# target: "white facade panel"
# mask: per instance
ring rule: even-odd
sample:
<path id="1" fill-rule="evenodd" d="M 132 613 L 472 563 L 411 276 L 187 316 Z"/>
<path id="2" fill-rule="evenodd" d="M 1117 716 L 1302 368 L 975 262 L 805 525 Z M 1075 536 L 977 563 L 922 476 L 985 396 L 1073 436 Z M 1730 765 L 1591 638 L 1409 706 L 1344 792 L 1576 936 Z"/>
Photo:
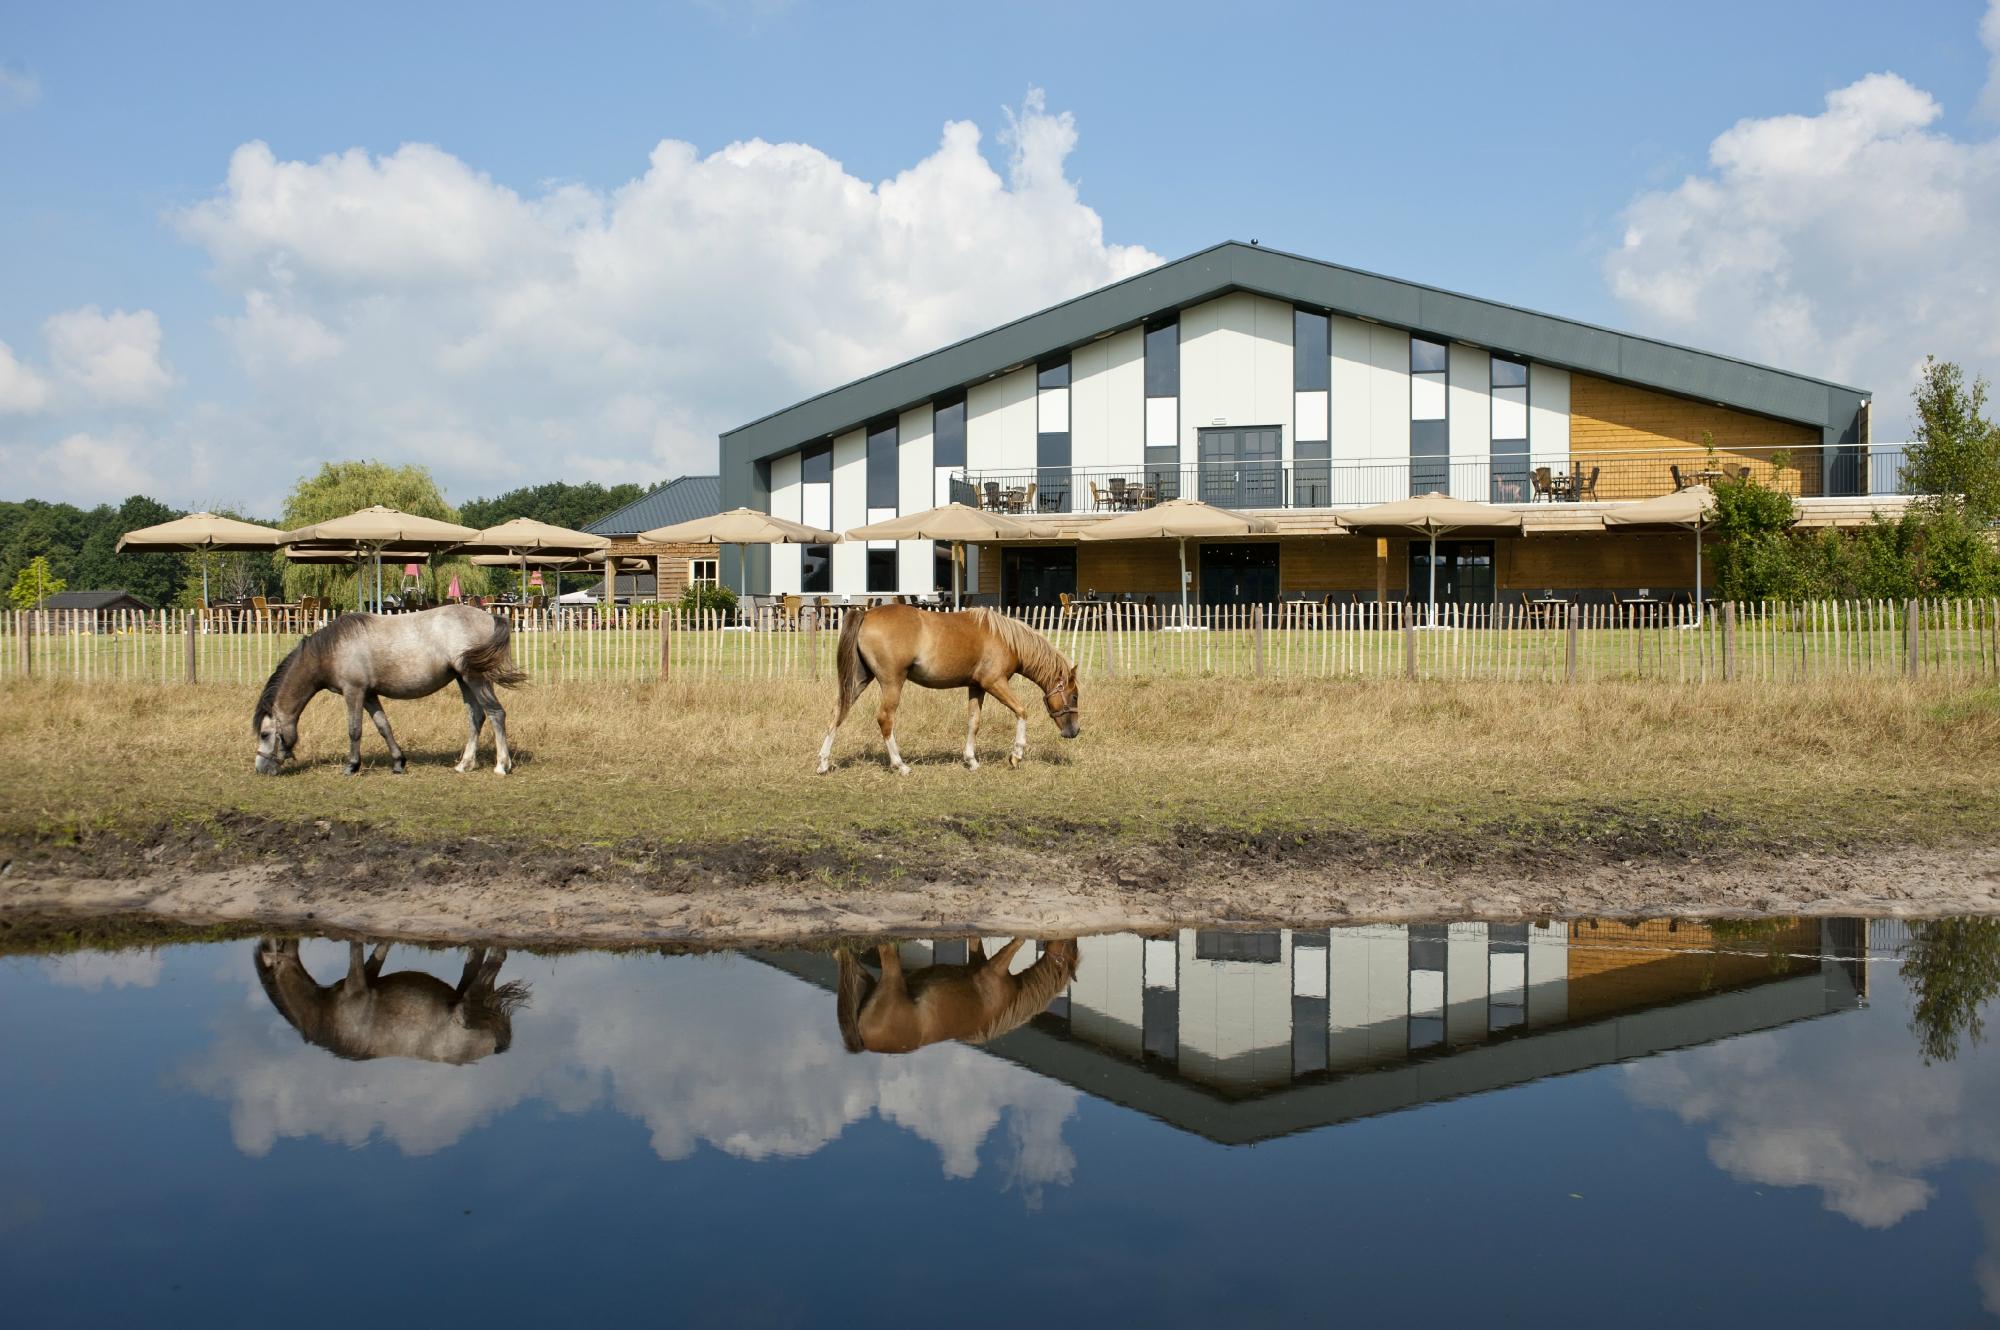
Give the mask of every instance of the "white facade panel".
<path id="1" fill-rule="evenodd" d="M 1551 924 L 1530 929 L 1526 966 L 1528 1021 L 1531 1026 L 1561 1024 L 1567 1020 L 1567 970 L 1568 948 L 1565 924 Z"/>
<path id="2" fill-rule="evenodd" d="M 1299 945 L 1295 939 L 1292 952 L 1293 996 L 1313 998 L 1328 998 L 1328 953 L 1324 947 Z"/>
<path id="3" fill-rule="evenodd" d="M 1296 442 L 1318 442 L 1329 440 L 1329 394 L 1325 391 L 1314 390 L 1296 393 L 1294 407 Z"/>
<path id="4" fill-rule="evenodd" d="M 1157 939 L 1145 939 L 1143 954 L 1144 985 L 1149 988 L 1172 990 L 1178 988 L 1178 942 L 1175 938 Z"/>
<path id="5" fill-rule="evenodd" d="M 1448 411 L 1448 401 L 1446 385 L 1440 376 L 1427 374 L 1411 375 L 1409 406 L 1410 419 L 1420 421 L 1430 421 L 1446 419 Z"/>
<path id="6" fill-rule="evenodd" d="M 898 423 L 898 511 L 911 514 L 935 505 L 936 469 L 933 465 L 933 408 L 928 403 L 902 413 Z M 898 591 L 903 594 L 920 594 L 930 592 L 934 578 L 933 541 L 912 540 L 900 542 L 898 556 Z"/>
<path id="7" fill-rule="evenodd" d="M 1181 311 L 1181 369 L 1180 416 L 1182 460 L 1196 462 L 1198 430 L 1216 425 L 1280 426 L 1287 457 L 1292 436 L 1292 307 L 1287 303 L 1239 291 Z"/>
<path id="8" fill-rule="evenodd" d="M 1570 376 L 1569 371 L 1532 363 L 1529 368 L 1529 430 L 1531 465 L 1565 469 L 1569 466 L 1570 448 Z"/>
<path id="9" fill-rule="evenodd" d="M 1142 1052 L 1143 1008 L 1143 940 L 1130 934 L 1086 937 L 1078 940 L 1079 965 L 1071 989 L 1071 1030 L 1078 1036 L 1135 1057 Z"/>
<path id="10" fill-rule="evenodd" d="M 1411 405 L 1410 340 L 1407 333 L 1379 326 L 1370 326 L 1368 387 L 1369 437 L 1365 455 L 1372 463 L 1361 481 L 1373 502 L 1408 496 Z"/>
<path id="11" fill-rule="evenodd" d="M 1197 931 L 1183 929 L 1180 936 L 1179 1072 L 1214 1085 L 1239 1087 L 1288 1083 L 1291 1076 L 1291 1003 L 1289 954 L 1282 954 L 1278 964 L 1201 960 L 1196 957 Z"/>
<path id="12" fill-rule="evenodd" d="M 1148 426 L 1144 382 L 1144 345 L 1142 328 L 1132 328 L 1118 333 L 1098 344 L 1107 348 L 1106 395 L 1108 442 L 1102 453 L 1106 465 L 1119 468 L 1137 468 L 1143 461 L 1143 450 Z M 1173 430 L 1169 428 L 1166 443 L 1173 443 Z"/>
<path id="13" fill-rule="evenodd" d="M 1175 397 L 1157 397 L 1145 399 L 1145 447 L 1162 447 L 1175 445 L 1178 435 L 1178 415 L 1179 399 Z"/>
<path id="14" fill-rule="evenodd" d="M 1449 347 L 1449 419 L 1448 428 L 1451 495 L 1456 498 L 1479 502 L 1490 501 L 1491 411 L 1491 356 L 1485 351 L 1455 343 Z"/>
<path id="15" fill-rule="evenodd" d="M 837 437 L 832 446 L 832 492 L 830 529 L 839 533 L 866 523 L 867 460 L 866 429 L 859 429 Z M 840 596 L 866 593 L 866 552 L 863 543 L 843 542 L 832 546 L 832 592 Z"/>
<path id="16" fill-rule="evenodd" d="M 1496 440 L 1528 439 L 1528 420 L 1527 389 L 1520 387 L 1502 387 L 1492 391 L 1492 437 Z"/>
<path id="17" fill-rule="evenodd" d="M 1454 925 L 1446 949 L 1446 994 L 1449 1005 L 1446 1015 L 1446 1039 L 1451 1045 L 1481 1042 L 1488 1032 L 1488 944 L 1485 925 Z M 1469 935 L 1458 935 L 1463 928 Z"/>
<path id="18" fill-rule="evenodd" d="M 1353 465 L 1373 457 L 1371 393 L 1375 375 L 1370 324 L 1336 315 L 1330 319 L 1329 338 L 1331 361 L 1329 416 L 1330 455 L 1333 459 L 1332 502 L 1337 505 L 1349 505 L 1365 501 L 1365 473 Z"/>
<path id="19" fill-rule="evenodd" d="M 833 525 L 831 494 L 833 489 L 829 483 L 804 483 L 801 488 L 801 521 L 823 530 L 831 530 Z"/>
<path id="20" fill-rule="evenodd" d="M 1069 391 L 1068 414 L 1071 439 L 1072 466 L 1092 470 L 1109 465 L 1112 443 L 1109 415 L 1110 383 L 1107 340 L 1092 343 L 1073 352 L 1071 356 L 1071 387 Z"/>
<path id="21" fill-rule="evenodd" d="M 1037 393 L 1035 368 L 1030 366 L 970 388 L 967 393 L 967 470 L 1015 472 L 1024 475 L 1034 470 L 1037 458 Z"/>
<path id="22" fill-rule="evenodd" d="M 801 458 L 796 451 L 771 460 L 770 468 L 771 490 L 770 511 L 774 516 L 795 521 L 803 521 L 803 494 Z M 772 594 L 795 594 L 801 590 L 802 572 L 802 547 L 794 545 L 770 546 L 770 579 Z"/>

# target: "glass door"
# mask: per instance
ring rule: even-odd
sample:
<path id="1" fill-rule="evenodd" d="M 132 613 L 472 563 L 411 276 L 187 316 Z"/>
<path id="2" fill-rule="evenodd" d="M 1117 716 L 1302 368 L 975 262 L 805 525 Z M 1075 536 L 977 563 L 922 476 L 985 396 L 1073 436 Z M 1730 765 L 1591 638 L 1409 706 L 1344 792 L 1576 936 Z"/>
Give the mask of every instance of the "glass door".
<path id="1" fill-rule="evenodd" d="M 1279 548 L 1275 542 L 1234 544 L 1209 543 L 1199 546 L 1200 571 L 1199 586 L 1201 603 L 1211 605 L 1273 604 L 1277 601 L 1279 586 Z"/>

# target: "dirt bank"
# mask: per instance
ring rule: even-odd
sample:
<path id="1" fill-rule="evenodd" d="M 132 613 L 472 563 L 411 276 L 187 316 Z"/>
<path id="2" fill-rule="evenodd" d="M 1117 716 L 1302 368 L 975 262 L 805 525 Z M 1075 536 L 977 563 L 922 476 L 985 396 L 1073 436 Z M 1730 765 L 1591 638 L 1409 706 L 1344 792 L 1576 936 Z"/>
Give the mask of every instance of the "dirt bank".
<path id="1" fill-rule="evenodd" d="M 1205 923 L 1304 926 L 1390 920 L 1799 914 L 1888 916 L 2000 912 L 2000 844 L 1833 848 L 1806 844 L 1745 851 L 1707 822 L 1623 824 L 1615 836 L 1578 830 L 1579 824 L 1522 829 L 1501 845 L 1486 836 L 1287 832 L 1266 837 L 1180 828 L 1153 841 L 1096 848 L 1089 834 L 1010 833 L 1006 827 L 951 828 L 920 843 L 862 836 L 835 845 L 751 840 L 710 846 L 635 844 L 573 849 L 472 836 L 411 846 L 364 825 L 323 820 L 294 824 L 235 816 L 213 823 L 133 834 L 0 843 L 0 921 L 129 914 L 193 925 L 234 924 L 437 940 L 479 937 L 526 945 L 762 942 L 884 934 L 1027 933 L 1042 936 Z"/>

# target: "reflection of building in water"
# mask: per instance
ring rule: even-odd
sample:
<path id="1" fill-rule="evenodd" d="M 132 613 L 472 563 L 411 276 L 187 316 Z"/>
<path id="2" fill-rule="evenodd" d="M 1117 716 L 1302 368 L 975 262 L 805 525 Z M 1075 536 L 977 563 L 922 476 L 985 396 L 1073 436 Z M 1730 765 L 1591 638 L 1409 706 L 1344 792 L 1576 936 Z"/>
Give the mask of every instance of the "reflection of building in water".
<path id="1" fill-rule="evenodd" d="M 1127 934 L 1083 938 L 1079 970 L 1070 990 L 1034 1022 L 985 1046 L 990 1052 L 1217 1140 L 1247 1141 L 1633 1058 L 1855 1007 L 1865 992 L 1862 925 L 1848 920 L 1788 920 L 1758 924 L 1632 923 L 1375 925 L 1312 931 L 1231 932 L 1191 930 L 1150 938 Z M 831 984 L 832 960 L 794 951 L 761 957 L 824 986 Z M 963 943 L 911 943 L 904 948 L 906 965 L 961 959 Z"/>

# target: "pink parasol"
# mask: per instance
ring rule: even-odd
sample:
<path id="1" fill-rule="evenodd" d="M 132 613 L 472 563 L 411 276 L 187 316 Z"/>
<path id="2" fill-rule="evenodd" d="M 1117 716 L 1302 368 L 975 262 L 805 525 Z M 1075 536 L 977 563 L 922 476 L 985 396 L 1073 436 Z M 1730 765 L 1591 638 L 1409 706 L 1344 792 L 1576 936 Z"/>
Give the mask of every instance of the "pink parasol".
<path id="1" fill-rule="evenodd" d="M 543 575 L 541 571 L 537 570 L 532 572 L 529 581 L 530 585 L 536 587 L 542 587 L 544 583 Z"/>
<path id="2" fill-rule="evenodd" d="M 459 578 L 455 573 L 450 580 L 447 594 L 449 599 L 456 601 L 463 599 Z"/>

